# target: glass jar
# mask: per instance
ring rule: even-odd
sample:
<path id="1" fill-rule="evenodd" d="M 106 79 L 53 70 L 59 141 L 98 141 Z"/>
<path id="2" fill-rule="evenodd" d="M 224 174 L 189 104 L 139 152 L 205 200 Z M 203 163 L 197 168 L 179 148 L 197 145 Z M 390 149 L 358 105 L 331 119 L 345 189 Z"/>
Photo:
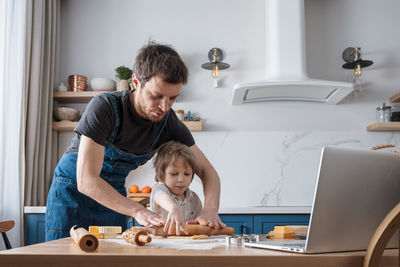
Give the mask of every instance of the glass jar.
<path id="1" fill-rule="evenodd" d="M 376 118 L 377 122 L 390 122 L 391 120 L 391 106 L 386 106 L 384 102 L 382 105 L 382 106 L 377 107 L 376 110 Z"/>
<path id="2" fill-rule="evenodd" d="M 179 120 L 183 121 L 184 119 L 184 110 L 178 109 L 180 110 L 175 110 L 175 112 L 176 114 L 179 119 Z"/>

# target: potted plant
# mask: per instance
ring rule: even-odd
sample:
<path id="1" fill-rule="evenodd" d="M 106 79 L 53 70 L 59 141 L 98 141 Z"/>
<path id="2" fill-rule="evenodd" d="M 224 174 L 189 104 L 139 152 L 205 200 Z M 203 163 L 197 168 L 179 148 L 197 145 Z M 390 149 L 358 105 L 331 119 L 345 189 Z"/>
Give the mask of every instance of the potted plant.
<path id="1" fill-rule="evenodd" d="M 131 78 L 132 74 L 132 70 L 127 67 L 123 66 L 120 66 L 115 69 L 116 74 L 116 78 L 120 81 L 117 82 L 117 91 L 129 90 L 129 79 Z"/>

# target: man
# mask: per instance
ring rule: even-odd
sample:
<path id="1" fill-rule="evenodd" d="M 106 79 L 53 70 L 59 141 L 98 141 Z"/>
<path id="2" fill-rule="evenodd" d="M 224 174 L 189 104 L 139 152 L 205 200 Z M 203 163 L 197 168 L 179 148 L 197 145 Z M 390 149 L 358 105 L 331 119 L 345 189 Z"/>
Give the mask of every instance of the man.
<path id="1" fill-rule="evenodd" d="M 177 117 L 171 107 L 180 93 L 183 84 L 186 84 L 188 74 L 187 69 L 177 52 L 168 46 L 150 43 L 141 49 L 136 58 L 132 80 L 135 90 L 131 92 L 127 91 L 101 94 L 90 101 L 85 112 L 75 129 L 76 134 L 67 150 L 56 167 L 52 184 L 48 196 L 46 214 L 46 241 L 52 240 L 69 236 L 69 230 L 74 225 L 86 228 L 90 225 L 119 225 L 125 228 L 127 215 L 134 217 L 136 221 L 145 226 L 154 225 L 159 226 L 165 223 L 164 219 L 126 197 L 125 180 L 130 171 L 147 162 L 152 156 L 155 149 L 167 141 L 175 140 L 189 146 L 196 159 L 196 174 L 202 179 L 205 198 L 203 213 L 196 219 L 198 223 L 212 227 L 225 227 L 218 215 L 220 188 L 220 181 L 216 171 L 195 143 L 191 133 Z"/>

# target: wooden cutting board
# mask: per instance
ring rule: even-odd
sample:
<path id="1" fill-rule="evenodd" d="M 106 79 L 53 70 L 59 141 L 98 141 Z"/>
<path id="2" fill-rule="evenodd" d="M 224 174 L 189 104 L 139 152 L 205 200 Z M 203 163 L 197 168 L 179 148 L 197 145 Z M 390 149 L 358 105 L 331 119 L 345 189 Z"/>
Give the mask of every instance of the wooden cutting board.
<path id="1" fill-rule="evenodd" d="M 132 193 L 128 192 L 127 195 L 127 197 L 145 206 L 149 206 L 150 198 L 150 193 Z"/>
<path id="2" fill-rule="evenodd" d="M 220 228 L 212 228 L 208 226 L 201 225 L 195 224 L 187 224 L 186 226 L 188 231 L 188 235 L 181 231 L 180 234 L 182 236 L 203 235 L 206 235 L 211 236 L 209 235 L 225 234 L 230 235 L 234 234 L 234 228 L 230 227 Z M 163 231 L 163 226 L 160 227 L 132 227 L 131 229 L 136 231 L 139 230 L 145 231 L 146 233 L 155 235 L 156 236 L 174 236 L 176 235 L 175 230 L 175 228 L 171 234 L 169 234 Z"/>
<path id="3" fill-rule="evenodd" d="M 151 193 L 132 193 L 128 192 L 127 194 L 129 198 L 150 198 Z"/>

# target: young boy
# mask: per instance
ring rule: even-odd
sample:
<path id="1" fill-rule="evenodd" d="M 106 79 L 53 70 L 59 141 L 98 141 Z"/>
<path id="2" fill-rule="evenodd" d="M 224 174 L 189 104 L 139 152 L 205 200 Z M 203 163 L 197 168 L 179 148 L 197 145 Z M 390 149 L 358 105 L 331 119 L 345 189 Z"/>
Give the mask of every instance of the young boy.
<path id="1" fill-rule="evenodd" d="M 189 189 L 189 187 L 193 179 L 195 167 L 195 162 L 194 157 L 190 149 L 185 145 L 175 141 L 171 141 L 162 145 L 158 150 L 157 155 L 154 161 L 154 166 L 156 173 L 156 181 L 160 183 L 152 189 L 150 200 L 150 209 L 162 217 L 166 219 L 164 231 L 171 234 L 175 228 L 177 235 L 183 230 L 187 235 L 186 222 L 196 219 L 202 213 L 202 204 L 197 194 Z"/>

